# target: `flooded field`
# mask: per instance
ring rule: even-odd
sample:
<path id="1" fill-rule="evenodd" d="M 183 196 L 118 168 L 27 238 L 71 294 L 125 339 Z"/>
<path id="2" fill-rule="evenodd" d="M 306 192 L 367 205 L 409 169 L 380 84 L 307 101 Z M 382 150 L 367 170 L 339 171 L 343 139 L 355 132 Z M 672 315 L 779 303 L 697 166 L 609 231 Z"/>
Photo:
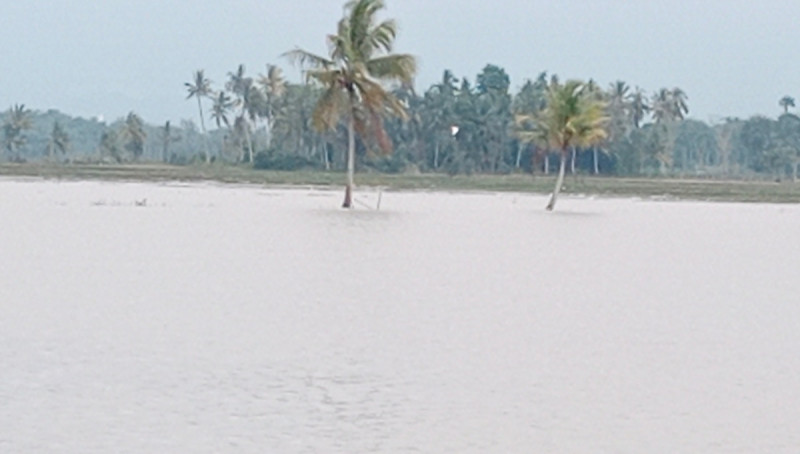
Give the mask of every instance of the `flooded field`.
<path id="1" fill-rule="evenodd" d="M 651 452 L 796 453 L 800 443 L 800 206 L 563 198 L 554 213 L 544 212 L 546 197 L 533 195 L 390 192 L 381 195 L 358 192 L 359 210 L 339 210 L 341 191 L 240 186 L 6 180 L 0 181 L 0 452 L 100 453 L 180 452 L 203 453 L 630 453 Z"/>

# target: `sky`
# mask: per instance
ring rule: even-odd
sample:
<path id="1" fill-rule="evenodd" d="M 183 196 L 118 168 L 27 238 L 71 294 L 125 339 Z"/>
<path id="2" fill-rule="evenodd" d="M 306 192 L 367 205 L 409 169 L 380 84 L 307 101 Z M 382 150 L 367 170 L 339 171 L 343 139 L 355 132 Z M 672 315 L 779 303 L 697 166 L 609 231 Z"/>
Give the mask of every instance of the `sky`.
<path id="1" fill-rule="evenodd" d="M 397 19 L 400 28 L 394 51 L 416 55 L 420 63 L 415 87 L 421 92 L 440 79 L 445 68 L 471 80 L 489 63 L 503 67 L 511 77 L 512 92 L 544 70 L 565 79 L 593 79 L 604 87 L 618 79 L 651 93 L 663 87 L 683 89 L 689 96 L 690 118 L 716 123 L 726 117 L 777 116 L 781 111 L 777 101 L 786 94 L 800 99 L 800 29 L 795 21 L 800 15 L 800 1 L 790 0 L 514 0 L 385 0 L 387 8 L 380 17 Z M 56 109 L 74 116 L 99 117 L 111 122 L 133 110 L 151 124 L 197 118 L 196 102 L 187 99 L 184 83 L 190 81 L 194 70 L 203 69 L 215 88 L 222 88 L 229 72 L 243 63 L 252 77 L 265 72 L 266 63 L 281 65 L 288 79 L 299 82 L 301 72 L 280 55 L 298 46 L 316 53 L 326 53 L 325 36 L 334 31 L 344 0 L 28 0 L 4 2 L 0 29 L 0 110 L 21 103 L 34 110 Z"/>

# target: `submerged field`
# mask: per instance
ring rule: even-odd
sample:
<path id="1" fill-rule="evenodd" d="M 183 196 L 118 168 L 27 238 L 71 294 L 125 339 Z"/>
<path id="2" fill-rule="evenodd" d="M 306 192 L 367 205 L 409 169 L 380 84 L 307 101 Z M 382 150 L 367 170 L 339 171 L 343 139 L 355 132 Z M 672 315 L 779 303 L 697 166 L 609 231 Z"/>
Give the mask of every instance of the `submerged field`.
<path id="1" fill-rule="evenodd" d="M 386 191 L 381 210 L 340 210 L 341 190 L 312 187 L 285 189 L 257 185 L 0 179 L 0 296 L 0 451 L 11 452 L 109 453 L 126 452 L 254 453 L 259 452 L 381 453 L 748 452 L 795 453 L 800 443 L 798 267 L 800 206 L 564 197 L 558 212 L 544 212 L 544 194 Z M 356 198 L 374 205 L 376 191 L 362 191 Z"/>
<path id="2" fill-rule="evenodd" d="M 278 186 L 340 186 L 345 179 L 341 172 L 305 171 L 282 172 L 254 170 L 248 167 L 224 166 L 113 165 L 74 165 L 0 164 L 0 176 L 25 176 L 52 179 L 81 180 L 85 179 L 147 181 L 213 181 L 227 183 L 242 183 Z M 634 178 L 594 177 L 580 175 L 576 177 L 568 175 L 565 184 L 566 193 L 603 196 L 614 196 L 695 200 L 784 203 L 800 203 L 800 183 L 786 182 L 696 179 Z M 554 176 L 521 174 L 497 175 L 450 176 L 439 174 L 394 175 L 375 173 L 358 173 L 355 182 L 362 186 L 382 187 L 392 190 L 506 191 L 546 194 L 553 190 Z"/>

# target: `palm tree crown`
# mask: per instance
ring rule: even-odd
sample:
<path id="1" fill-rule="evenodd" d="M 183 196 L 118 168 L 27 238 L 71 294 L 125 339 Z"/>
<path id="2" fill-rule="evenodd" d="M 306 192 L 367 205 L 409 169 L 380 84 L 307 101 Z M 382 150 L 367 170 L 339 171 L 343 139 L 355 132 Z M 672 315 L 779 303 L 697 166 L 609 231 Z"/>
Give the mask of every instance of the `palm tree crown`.
<path id="1" fill-rule="evenodd" d="M 791 107 L 795 107 L 795 99 L 792 97 L 787 95 L 782 97 L 779 101 L 779 105 L 784 108 L 784 113 L 788 113 L 788 109 Z"/>
<path id="2" fill-rule="evenodd" d="M 554 191 L 547 206 L 548 211 L 553 209 L 564 179 L 565 165 L 569 148 L 574 147 L 589 147 L 601 141 L 607 137 L 605 126 L 608 120 L 605 114 L 605 104 L 597 95 L 590 85 L 576 80 L 570 80 L 562 85 L 557 81 L 552 81 L 547 94 L 547 105 L 539 117 L 538 122 L 539 137 L 546 140 L 550 146 L 560 151 L 560 167 Z"/>
<path id="3" fill-rule="evenodd" d="M 608 118 L 604 114 L 604 103 L 592 95 L 587 85 L 580 81 L 571 80 L 563 84 L 552 84 L 547 94 L 547 106 L 544 110 L 540 120 L 543 130 L 547 131 L 547 137 L 551 145 L 565 153 L 570 146 L 589 146 L 605 138 L 606 134 L 604 126 Z"/>
<path id="4" fill-rule="evenodd" d="M 416 69 L 416 59 L 408 54 L 391 54 L 397 30 L 395 20 L 376 21 L 376 13 L 385 7 L 383 0 L 352 0 L 345 4 L 345 16 L 339 21 L 336 33 L 328 36 L 329 57 L 320 56 L 301 49 L 296 49 L 285 54 L 291 61 L 310 68 L 306 73 L 308 79 L 321 84 L 325 89 L 314 111 L 313 124 L 319 130 L 332 130 L 338 125 L 342 116 L 346 118 L 349 132 L 348 155 L 348 181 L 344 206 L 351 207 L 350 195 L 354 162 L 354 130 L 358 131 L 362 140 L 375 139 L 380 148 L 387 152 L 391 151 L 391 144 L 383 128 L 383 115 L 387 113 L 406 118 L 405 108 L 391 92 L 385 89 L 382 83 L 395 82 L 410 84 Z"/>

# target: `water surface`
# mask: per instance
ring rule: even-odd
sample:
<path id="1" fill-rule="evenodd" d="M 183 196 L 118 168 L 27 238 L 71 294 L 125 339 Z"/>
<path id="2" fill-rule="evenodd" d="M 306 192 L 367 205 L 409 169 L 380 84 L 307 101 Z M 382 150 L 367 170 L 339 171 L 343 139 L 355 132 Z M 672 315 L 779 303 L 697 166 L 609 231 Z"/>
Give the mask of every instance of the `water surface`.
<path id="1" fill-rule="evenodd" d="M 0 451 L 65 453 L 150 452 L 235 453 L 485 453 L 796 452 L 800 446 L 800 310 L 798 299 L 800 206 L 564 198 L 555 213 L 545 213 L 545 197 L 513 194 L 383 193 L 381 211 L 340 211 L 340 191 L 201 185 L 0 180 Z M 362 205 L 376 206 L 378 194 L 359 192 Z"/>

